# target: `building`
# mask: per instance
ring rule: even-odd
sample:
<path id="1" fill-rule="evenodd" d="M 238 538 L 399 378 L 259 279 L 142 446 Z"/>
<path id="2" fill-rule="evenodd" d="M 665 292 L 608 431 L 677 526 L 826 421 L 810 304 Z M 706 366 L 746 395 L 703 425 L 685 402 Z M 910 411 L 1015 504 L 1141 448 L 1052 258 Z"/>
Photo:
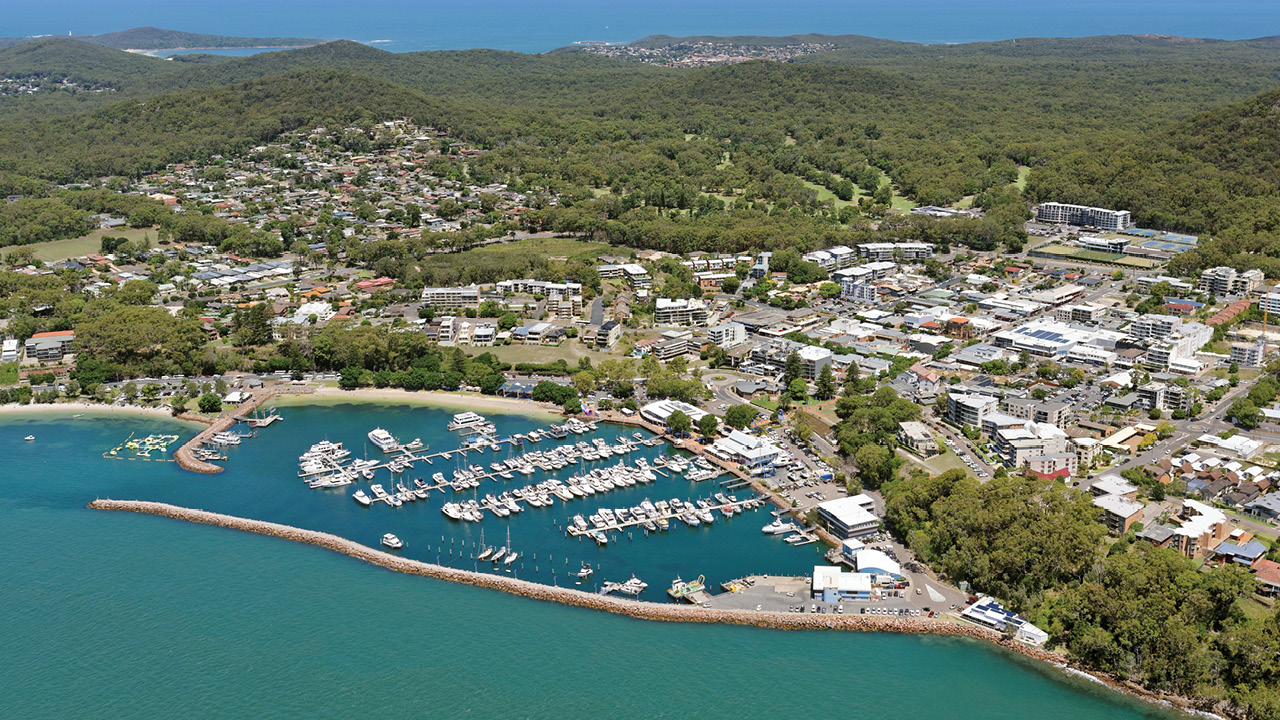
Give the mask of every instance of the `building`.
<path id="1" fill-rule="evenodd" d="M 815 381 L 823 368 L 831 364 L 833 355 L 832 351 L 824 347 L 806 345 L 797 352 L 801 362 L 802 376 L 806 381 Z"/>
<path id="2" fill-rule="evenodd" d="M 843 539 L 867 536 L 879 531 L 879 520 L 864 508 L 856 497 L 847 497 L 821 503 L 817 506 L 819 519 L 834 536 Z"/>
<path id="3" fill-rule="evenodd" d="M 708 451 L 722 459 L 744 467 L 753 475 L 771 474 L 774 463 L 781 454 L 781 450 L 766 439 L 738 430 L 733 430 L 725 437 L 719 439 L 708 447 Z"/>
<path id="4" fill-rule="evenodd" d="M 601 265 L 597 268 L 600 278 L 625 277 L 633 290 L 646 290 L 652 285 L 652 279 L 649 273 L 641 265 L 634 263 L 629 263 L 618 265 Z"/>
<path id="5" fill-rule="evenodd" d="M 1243 272 L 1239 272 L 1230 267 L 1220 266 L 1203 271 L 1197 288 L 1202 292 L 1209 293 L 1220 296 L 1232 295 L 1236 296 L 1249 294 L 1261 286 L 1264 280 L 1264 276 L 1261 270 L 1253 269 Z"/>
<path id="6" fill-rule="evenodd" d="M 1127 211 L 1050 202 L 1046 202 L 1036 207 L 1036 218 L 1038 222 L 1057 224 L 1068 224 L 1114 231 L 1126 230 L 1132 226 L 1131 214 Z"/>
<path id="7" fill-rule="evenodd" d="M 1104 253 L 1115 254 L 1124 254 L 1129 244 L 1129 238 L 1107 238 L 1085 235 L 1080 238 L 1079 242 L 1080 246 L 1087 250 Z"/>
<path id="8" fill-rule="evenodd" d="M 465 287 L 439 288 L 423 288 L 421 299 L 423 305 L 438 308 L 474 308 L 479 306 L 480 302 L 479 287 L 473 284 Z"/>
<path id="9" fill-rule="evenodd" d="M 26 359 L 42 362 L 61 360 L 71 349 L 75 336 L 74 331 L 59 331 L 36 333 L 26 340 L 24 348 Z"/>
<path id="10" fill-rule="evenodd" d="M 1060 455 L 1067 454 L 1067 437 L 1065 432 L 1054 425 L 1030 421 L 1021 427 L 1014 427 L 998 430 L 995 434 L 995 449 L 1008 468 L 1021 468 L 1025 466 L 1029 458 L 1051 455 Z"/>
<path id="11" fill-rule="evenodd" d="M 1182 325 L 1181 319 L 1175 316 L 1152 314 L 1144 314 L 1132 322 L 1128 329 L 1129 334 L 1137 338 L 1155 340 L 1163 339 L 1179 331 Z"/>
<path id="12" fill-rule="evenodd" d="M 707 332 L 708 341 L 721 348 L 729 348 L 745 342 L 746 338 L 745 326 L 736 322 L 725 322 L 709 328 Z"/>
<path id="13" fill-rule="evenodd" d="M 836 603 L 844 601 L 870 601 L 872 597 L 872 576 L 864 573 L 845 573 L 840 567 L 826 566 L 815 566 L 811 583 L 812 599 L 828 603 Z"/>
<path id="14" fill-rule="evenodd" d="M 933 257 L 933 247 L 927 244 L 914 242 L 896 243 L 878 242 L 880 243 L 865 243 L 857 246 L 858 255 L 865 260 L 878 261 L 893 260 L 898 257 L 904 260 L 919 260 Z"/>
<path id="15" fill-rule="evenodd" d="M 1065 452 L 1026 457 L 1023 468 L 1043 479 L 1066 479 L 1075 475 L 1079 467 L 1079 458 L 1076 452 Z"/>
<path id="16" fill-rule="evenodd" d="M 1003 608 L 998 601 L 988 596 L 984 596 L 961 611 L 961 616 L 968 620 L 1001 632 L 1013 631 L 1014 637 L 1018 640 L 1033 645 L 1041 645 L 1048 640 L 1048 634 L 1025 619 Z"/>
<path id="17" fill-rule="evenodd" d="M 600 327 L 596 335 L 595 344 L 597 348 L 605 349 L 612 348 L 616 343 L 620 337 L 622 332 L 622 324 L 614 320 L 610 320 L 603 323 Z"/>
<path id="18" fill-rule="evenodd" d="M 19 354 L 19 344 L 17 339 L 4 339 L 0 347 L 0 363 L 5 363 L 16 362 L 20 359 Z"/>
<path id="19" fill-rule="evenodd" d="M 701 300 L 658 298 L 655 305 L 654 321 L 656 325 L 677 326 L 705 326 L 709 314 L 705 303 Z"/>
<path id="20" fill-rule="evenodd" d="M 677 411 L 681 411 L 692 419 L 695 423 L 708 413 L 696 407 L 686 403 L 674 400 L 660 400 L 641 407 L 640 414 L 643 419 L 665 427 L 671 415 Z"/>
<path id="21" fill-rule="evenodd" d="M 947 417 L 949 421 L 957 425 L 963 426 L 968 425 L 977 428 L 981 428 L 986 415 L 995 411 L 998 405 L 998 400 L 994 397 L 985 395 L 960 393 L 949 393 Z"/>
<path id="22" fill-rule="evenodd" d="M 1264 364 L 1265 346 L 1265 338 L 1259 337 L 1253 344 L 1241 343 L 1232 344 L 1229 361 L 1243 367 L 1259 367 Z"/>
<path id="23" fill-rule="evenodd" d="M 1208 554 L 1229 536 L 1230 528 L 1222 511 L 1197 501 L 1187 499 L 1184 503 L 1182 523 L 1173 530 L 1170 546 L 1192 559 L 1198 559 Z"/>
<path id="24" fill-rule="evenodd" d="M 1122 535 L 1127 532 L 1132 524 L 1141 520 L 1144 507 L 1141 503 L 1120 495 L 1107 494 L 1093 497 L 1093 504 L 1103 511 L 1104 521 L 1112 535 Z"/>
<path id="25" fill-rule="evenodd" d="M 901 445 L 922 456 L 928 457 L 938 453 L 938 446 L 934 437 L 925 424 L 917 421 L 899 422 L 898 440 Z"/>

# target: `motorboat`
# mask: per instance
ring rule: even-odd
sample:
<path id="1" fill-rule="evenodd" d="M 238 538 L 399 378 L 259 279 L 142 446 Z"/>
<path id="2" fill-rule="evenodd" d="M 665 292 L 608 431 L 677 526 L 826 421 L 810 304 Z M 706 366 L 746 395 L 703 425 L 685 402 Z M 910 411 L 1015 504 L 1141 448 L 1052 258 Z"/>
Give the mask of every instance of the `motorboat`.
<path id="1" fill-rule="evenodd" d="M 487 419 L 480 415 L 470 411 L 455 414 L 452 419 L 447 425 L 447 429 L 451 431 L 467 429 L 477 427 L 487 426 L 491 424 Z"/>
<path id="2" fill-rule="evenodd" d="M 766 534 L 781 534 L 794 531 L 794 525 L 789 522 L 784 523 L 781 519 L 775 519 L 774 521 L 766 525 L 762 528 L 762 532 Z"/>
<path id="3" fill-rule="evenodd" d="M 370 507 L 372 500 L 363 490 L 357 490 L 352 496 L 355 501 L 365 507 Z"/>
<path id="4" fill-rule="evenodd" d="M 382 535 L 381 544 L 384 546 L 391 549 L 400 549 L 404 546 L 402 542 L 396 535 L 389 533 Z"/>
<path id="5" fill-rule="evenodd" d="M 24 438 L 25 441 L 34 441 L 35 439 L 34 435 L 29 435 Z"/>
<path id="6" fill-rule="evenodd" d="M 384 452 L 390 452 L 399 448 L 399 443 L 389 432 L 381 428 L 376 428 L 369 432 L 367 436 L 372 443 Z"/>
<path id="7" fill-rule="evenodd" d="M 580 579 L 585 579 L 593 575 L 593 570 L 588 564 L 584 562 L 581 568 L 576 575 Z"/>

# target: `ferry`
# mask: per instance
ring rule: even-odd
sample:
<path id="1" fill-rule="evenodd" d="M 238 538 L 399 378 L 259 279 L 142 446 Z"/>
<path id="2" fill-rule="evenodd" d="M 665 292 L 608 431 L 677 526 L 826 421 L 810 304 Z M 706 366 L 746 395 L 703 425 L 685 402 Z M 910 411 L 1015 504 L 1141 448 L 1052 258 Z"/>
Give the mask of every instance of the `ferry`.
<path id="1" fill-rule="evenodd" d="M 367 436 L 372 443 L 384 452 L 390 452 L 399 448 L 400 446 L 397 440 L 387 431 L 381 428 L 376 428 L 369 432 Z"/>
<path id="2" fill-rule="evenodd" d="M 669 596 L 677 600 L 682 599 L 691 594 L 705 590 L 704 577 L 700 576 L 696 581 L 684 582 L 679 576 L 674 580 L 668 591 Z"/>
<path id="3" fill-rule="evenodd" d="M 382 545 L 391 549 L 400 549 L 404 546 L 402 542 L 396 535 L 389 533 L 382 535 L 381 543 Z"/>
<path id="4" fill-rule="evenodd" d="M 451 431 L 466 429 L 479 426 L 485 426 L 490 424 L 488 420 L 479 414 L 469 411 L 457 414 L 455 414 L 452 419 L 447 425 L 447 429 Z"/>

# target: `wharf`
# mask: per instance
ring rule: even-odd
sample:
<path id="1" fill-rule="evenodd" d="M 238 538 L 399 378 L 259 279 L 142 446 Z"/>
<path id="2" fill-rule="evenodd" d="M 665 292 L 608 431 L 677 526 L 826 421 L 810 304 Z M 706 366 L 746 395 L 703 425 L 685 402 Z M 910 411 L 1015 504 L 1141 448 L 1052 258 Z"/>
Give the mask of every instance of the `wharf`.
<path id="1" fill-rule="evenodd" d="M 659 512 L 656 516 L 647 516 L 643 519 L 620 522 L 616 521 L 607 525 L 599 526 L 592 525 L 584 529 L 575 527 L 568 528 L 568 533 L 572 536 L 588 536 L 597 532 L 619 531 L 642 525 L 646 522 L 660 518 L 668 520 L 678 520 L 686 513 L 678 511 L 669 510 L 665 512 Z M 744 500 L 721 504 L 713 504 L 708 506 L 707 510 L 721 511 L 725 508 L 730 507 L 736 509 L 741 509 L 759 502 L 761 498 L 751 498 Z"/>

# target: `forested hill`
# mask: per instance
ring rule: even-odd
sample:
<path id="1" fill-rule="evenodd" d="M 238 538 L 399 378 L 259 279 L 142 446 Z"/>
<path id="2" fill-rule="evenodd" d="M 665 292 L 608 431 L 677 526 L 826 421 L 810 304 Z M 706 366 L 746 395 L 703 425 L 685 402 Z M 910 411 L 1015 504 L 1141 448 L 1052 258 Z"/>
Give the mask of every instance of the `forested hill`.
<path id="1" fill-rule="evenodd" d="M 108 86 L 117 89 L 131 86 L 166 75 L 182 71 L 182 67 L 157 58 L 126 52 L 78 40 L 65 38 L 48 38 L 0 49 L 0 77 L 69 79 L 77 82 Z"/>
<path id="2" fill-rule="evenodd" d="M 413 117 L 431 123 L 439 105 L 417 92 L 366 76 L 339 71 L 312 69 L 267 78 L 239 85 L 175 93 L 153 98 L 126 101 L 87 113 L 7 126 L 0 133 L 0 169 L 60 182 L 112 174 L 136 176 L 174 162 L 236 152 L 302 126 L 369 124 L 392 118 Z"/>
<path id="3" fill-rule="evenodd" d="M 93 35 L 69 36 L 73 39 L 123 50 L 152 50 L 189 48 L 196 49 L 274 47 L 303 47 L 325 42 L 321 39 L 282 37 L 239 37 L 194 33 L 150 27 L 141 27 L 123 31 Z M 16 38 L 0 38 L 0 47 L 17 45 L 43 39 L 30 37 Z"/>

